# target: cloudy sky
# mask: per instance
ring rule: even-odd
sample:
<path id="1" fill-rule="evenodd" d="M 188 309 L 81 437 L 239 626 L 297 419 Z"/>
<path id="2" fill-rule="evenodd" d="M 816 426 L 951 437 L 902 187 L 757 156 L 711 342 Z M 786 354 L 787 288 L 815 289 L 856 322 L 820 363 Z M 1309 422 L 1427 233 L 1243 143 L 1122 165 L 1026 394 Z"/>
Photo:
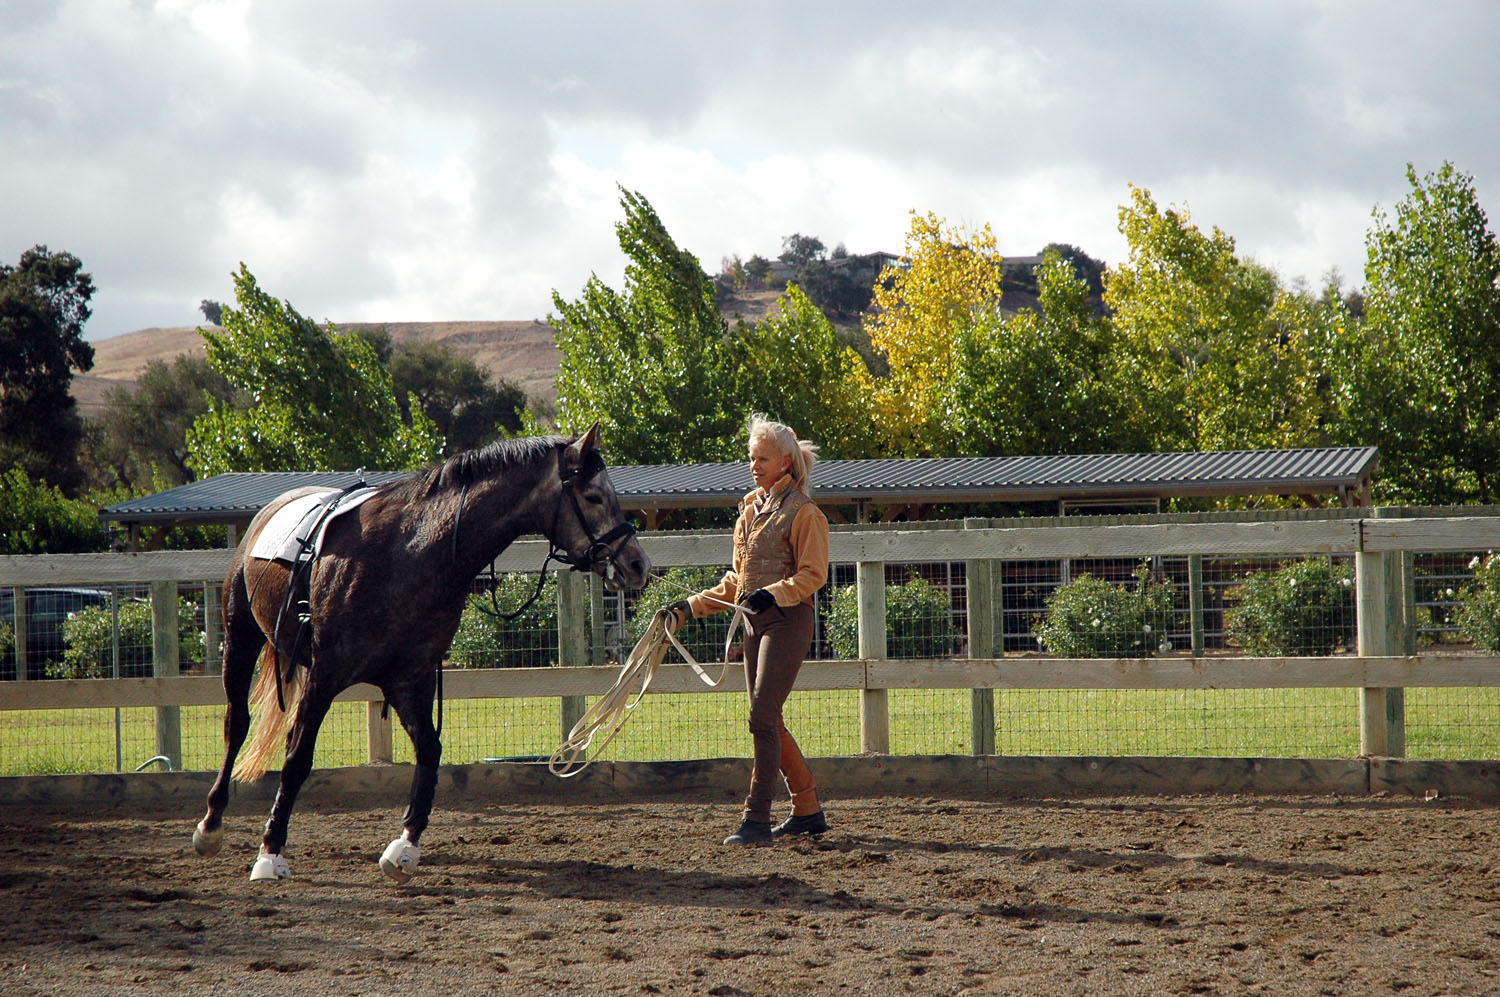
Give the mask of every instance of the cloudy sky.
<path id="1" fill-rule="evenodd" d="M 0 260 L 13 264 L 34 243 L 78 254 L 97 285 L 88 337 L 198 322 L 201 298 L 232 302 L 231 273 L 243 260 L 265 289 L 311 317 L 339 322 L 543 318 L 554 290 L 572 299 L 593 272 L 617 287 L 624 265 L 612 228 L 620 218 L 617 185 L 643 193 L 676 239 L 714 272 L 726 256 L 775 255 L 794 231 L 855 251 L 901 251 L 913 209 L 968 227 L 990 223 L 1005 254 L 1030 255 L 1049 242 L 1069 242 L 1112 264 L 1125 255 L 1116 217 L 1132 183 L 1233 236 L 1242 255 L 1314 283 L 1333 266 L 1358 286 L 1373 208 L 1391 209 L 1406 194 L 1405 164 L 1425 175 L 1447 160 L 1473 176 L 1493 229 L 1500 221 L 1500 4 L 1489 0 L 1190 0 L 1159 2 L 703 3 L 236 0 L 0 0 Z"/>

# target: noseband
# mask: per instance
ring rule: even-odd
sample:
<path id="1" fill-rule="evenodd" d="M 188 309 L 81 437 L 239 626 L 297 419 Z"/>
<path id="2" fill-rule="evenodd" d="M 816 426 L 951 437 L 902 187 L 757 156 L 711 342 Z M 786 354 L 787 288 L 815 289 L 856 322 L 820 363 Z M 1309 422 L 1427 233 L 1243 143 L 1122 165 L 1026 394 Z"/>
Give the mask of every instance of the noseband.
<path id="1" fill-rule="evenodd" d="M 578 469 L 567 467 L 564 448 L 558 448 L 558 472 L 563 486 L 562 491 L 567 496 L 579 524 L 590 540 L 590 545 L 582 555 L 576 556 L 560 548 L 549 538 L 552 549 L 547 558 L 567 564 L 575 571 L 589 571 L 609 562 L 615 554 L 615 545 L 634 537 L 637 530 L 625 519 L 601 536 L 595 536 L 586 519 L 576 493 L 576 486 L 586 482 L 605 469 L 605 463 L 597 451 L 591 451 Z M 554 512 L 552 533 L 556 533 L 557 516 L 562 502 L 561 498 Z"/>

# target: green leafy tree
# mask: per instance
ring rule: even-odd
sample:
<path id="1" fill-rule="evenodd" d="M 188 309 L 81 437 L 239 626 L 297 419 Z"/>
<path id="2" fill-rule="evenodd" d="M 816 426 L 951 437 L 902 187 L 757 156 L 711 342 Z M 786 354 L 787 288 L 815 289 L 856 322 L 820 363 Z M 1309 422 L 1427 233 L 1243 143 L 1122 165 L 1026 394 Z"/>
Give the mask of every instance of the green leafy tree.
<path id="1" fill-rule="evenodd" d="M 211 398 L 206 412 L 195 420 L 188 434 L 189 468 L 204 476 L 231 471 L 385 469 L 410 469 L 435 460 L 441 452 L 442 438 L 419 407 L 413 409 L 410 427 L 402 421 L 389 374 L 365 339 L 321 327 L 261 290 L 243 263 L 235 277 L 237 308 L 222 310 L 223 333 L 203 331 L 209 367 L 251 398 L 251 407 L 241 410 Z"/>
<path id="2" fill-rule="evenodd" d="M 1148 191 L 1132 188 L 1132 203 L 1120 209 L 1120 229 L 1129 246 L 1129 260 L 1105 275 L 1105 301 L 1111 310 L 1128 378 L 1137 385 L 1135 422 L 1149 432 L 1153 450 L 1205 450 L 1299 445 L 1305 437 L 1304 410 L 1299 407 L 1308 376 L 1301 334 L 1274 321 L 1273 314 L 1282 293 L 1274 275 L 1263 267 L 1236 258 L 1233 239 L 1215 227 L 1208 235 L 1192 224 L 1187 210 L 1159 209 Z"/>
<path id="3" fill-rule="evenodd" d="M 1419 179 L 1410 165 L 1406 171 L 1411 190 L 1396 208 L 1394 220 L 1377 208 L 1374 226 L 1368 234 L 1363 335 L 1349 358 L 1341 400 L 1343 433 L 1350 442 L 1378 445 L 1380 452 L 1379 490 L 1387 499 L 1421 503 L 1494 502 L 1500 473 L 1500 246 L 1479 203 L 1472 178 L 1446 163 L 1437 171 Z"/>
<path id="4" fill-rule="evenodd" d="M 526 409 L 525 391 L 507 381 L 494 382 L 490 374 L 471 360 L 455 355 L 445 344 L 417 342 L 397 345 L 391 354 L 389 367 L 396 397 L 400 402 L 403 418 L 410 420 L 411 405 L 416 403 L 446 441 L 444 452 L 449 455 L 478 447 L 497 438 L 517 435 L 522 427 L 521 413 Z"/>
<path id="5" fill-rule="evenodd" d="M 1482 559 L 1476 556 L 1469 565 L 1474 572 L 1472 581 L 1462 589 L 1459 595 L 1460 603 L 1457 619 L 1463 631 L 1476 645 L 1492 654 L 1500 653 L 1500 558 L 1492 552 Z"/>
<path id="6" fill-rule="evenodd" d="M 83 426 L 69 389 L 74 371 L 86 372 L 93 367 L 94 350 L 83 338 L 83 327 L 91 313 L 89 303 L 94 290 L 91 276 L 83 272 L 80 260 L 68 252 L 52 253 L 42 244 L 25 251 L 17 265 L 0 264 L 0 467 L 22 467 L 32 477 L 46 480 L 72 494 L 84 483 L 76 457 Z"/>
<path id="7" fill-rule="evenodd" d="M 0 474 L 0 554 L 85 553 L 108 550 L 108 536 L 100 528 L 96 506 L 87 501 L 67 498 L 57 487 L 31 479 L 21 467 L 13 467 Z"/>
<path id="8" fill-rule="evenodd" d="M 1131 421 L 1133 407 L 1118 370 L 1114 329 L 1109 321 L 1094 314 L 1088 283 L 1058 251 L 1049 249 L 1035 272 L 1039 309 L 1023 309 L 1007 320 L 992 312 L 956 330 L 951 376 L 943 386 L 942 418 L 952 433 L 951 451 L 969 456 L 1106 452 L 1141 449 L 1148 438 L 1145 428 Z"/>
<path id="9" fill-rule="evenodd" d="M 824 458 L 859 458 L 873 455 L 876 438 L 859 395 L 859 374 L 866 369 L 858 354 L 843 344 L 826 316 L 796 285 L 789 285 L 773 313 L 762 321 L 737 327 L 732 349 L 738 386 L 735 395 L 746 409 L 766 414 L 796 428 L 797 432 L 819 443 Z"/>
<path id="10" fill-rule="evenodd" d="M 525 605 L 537 588 L 536 579 L 521 573 L 508 573 L 497 578 L 493 606 L 488 596 L 475 596 L 465 607 L 449 651 L 449 661 L 456 668 L 546 667 L 556 663 L 558 656 L 558 607 L 555 574 L 548 574 L 535 601 Z M 521 611 L 513 620 L 494 616 L 494 606 L 504 613 Z"/>
<path id="11" fill-rule="evenodd" d="M 71 614 L 63 623 L 64 651 L 62 661 L 47 664 L 47 677 L 57 679 L 105 678 L 114 676 L 115 620 L 109 606 L 89 606 Z M 132 599 L 123 601 L 118 608 L 118 644 L 120 651 L 120 677 L 133 678 L 151 676 L 153 661 L 153 627 L 152 608 L 148 601 Z M 204 658 L 204 632 L 198 628 L 198 607 L 190 601 L 179 598 L 177 608 L 180 660 L 183 667 L 201 666 Z"/>
<path id="12" fill-rule="evenodd" d="M 621 203 L 626 219 L 615 226 L 619 244 L 628 261 L 622 290 L 617 292 L 592 275 L 578 300 L 568 302 L 554 291 L 555 316 L 551 317 L 561 358 L 556 382 L 558 423 L 565 428 L 578 428 L 599 420 L 612 450 L 622 462 L 648 464 L 737 459 L 745 406 L 733 396 L 734 380 L 726 344 L 727 327 L 716 306 L 715 287 L 695 256 L 678 246 L 642 194 L 622 190 Z"/>
<path id="13" fill-rule="evenodd" d="M 207 412 L 211 398 L 228 407 L 244 408 L 243 400 L 237 401 L 226 377 L 210 368 L 204 356 L 182 353 L 169 364 L 159 360 L 150 361 L 133 388 L 115 388 L 109 392 L 104 416 L 91 421 L 95 443 L 91 457 L 98 485 L 109 487 L 116 485 L 142 493 L 148 486 L 153 490 L 167 489 L 194 480 L 186 437 L 195 420 Z"/>

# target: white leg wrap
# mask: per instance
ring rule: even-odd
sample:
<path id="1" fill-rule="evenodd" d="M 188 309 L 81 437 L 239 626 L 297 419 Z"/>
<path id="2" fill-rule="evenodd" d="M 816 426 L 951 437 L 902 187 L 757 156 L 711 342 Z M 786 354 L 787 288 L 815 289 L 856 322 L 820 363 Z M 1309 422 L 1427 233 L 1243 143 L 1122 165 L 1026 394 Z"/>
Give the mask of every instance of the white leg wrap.
<path id="1" fill-rule="evenodd" d="M 273 855 L 264 853 L 259 855 L 251 870 L 250 881 L 288 879 L 292 876 L 288 863 L 282 855 L 278 854 Z"/>
<path id="2" fill-rule="evenodd" d="M 392 841 L 385 850 L 378 862 L 383 873 L 398 883 L 406 883 L 416 871 L 420 858 L 420 848 L 402 836 Z"/>
<path id="3" fill-rule="evenodd" d="M 196 852 L 202 856 L 209 857 L 217 854 L 221 847 L 224 834 L 224 830 L 222 826 L 211 832 L 205 830 L 201 821 L 195 828 L 193 835 L 193 842 Z"/>

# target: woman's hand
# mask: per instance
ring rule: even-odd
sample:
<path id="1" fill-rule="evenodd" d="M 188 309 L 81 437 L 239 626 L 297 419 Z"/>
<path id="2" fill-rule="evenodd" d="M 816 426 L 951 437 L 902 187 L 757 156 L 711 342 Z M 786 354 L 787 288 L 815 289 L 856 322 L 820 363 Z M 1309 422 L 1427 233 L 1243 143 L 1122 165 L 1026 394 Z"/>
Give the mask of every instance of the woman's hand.
<path id="1" fill-rule="evenodd" d="M 747 612 L 754 614 L 762 613 L 776 604 L 775 596 L 763 587 L 741 595 L 738 600 L 739 604 L 745 608 Z"/>
<path id="2" fill-rule="evenodd" d="M 663 612 L 667 614 L 669 623 L 674 631 L 678 629 L 694 618 L 690 605 L 686 599 L 681 599 L 675 601 L 664 608 Z"/>

